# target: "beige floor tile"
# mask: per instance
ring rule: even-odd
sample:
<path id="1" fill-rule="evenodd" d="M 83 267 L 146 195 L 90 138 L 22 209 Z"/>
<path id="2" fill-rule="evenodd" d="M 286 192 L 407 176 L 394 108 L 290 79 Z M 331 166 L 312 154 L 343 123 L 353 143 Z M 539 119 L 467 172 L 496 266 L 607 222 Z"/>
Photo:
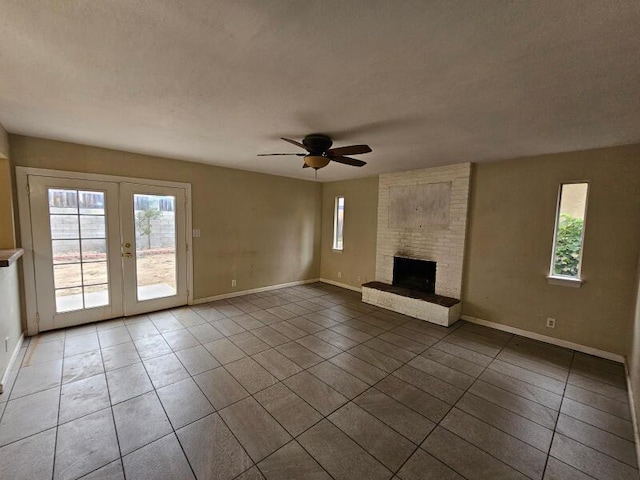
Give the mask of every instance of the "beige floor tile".
<path id="1" fill-rule="evenodd" d="M 142 363 L 136 363 L 116 370 L 108 371 L 106 375 L 112 405 L 114 405 L 129 399 L 153 390 L 153 386 Z"/>
<path id="2" fill-rule="evenodd" d="M 343 370 L 349 373 L 363 381 L 369 385 L 372 385 L 386 377 L 387 373 L 380 369 L 348 353 L 342 353 L 330 359 L 329 361 Z"/>
<path id="3" fill-rule="evenodd" d="M 101 410 L 110 406 L 109 392 L 107 386 L 105 374 L 100 374 L 84 379 L 63 385 L 61 391 L 59 416 L 58 423 L 62 424 L 91 413 Z"/>
<path id="4" fill-rule="evenodd" d="M 294 437 L 298 435 L 322 419 L 322 415 L 318 412 L 282 383 L 278 383 L 260 392 L 255 395 L 256 400 Z"/>
<path id="5" fill-rule="evenodd" d="M 440 425 L 468 442 L 485 451 L 515 469 L 531 478 L 538 479 L 542 478 L 546 460 L 546 452 L 541 451 L 458 409 L 454 408 L 443 420 Z"/>
<path id="6" fill-rule="evenodd" d="M 229 339 L 235 344 L 239 347 L 248 355 L 253 355 L 262 351 L 267 350 L 271 347 L 268 344 L 264 342 L 250 332 L 243 332 L 238 334 L 230 336 Z"/>
<path id="7" fill-rule="evenodd" d="M 149 479 L 158 480 L 196 480 L 180 445 L 177 440 L 175 434 L 171 434 L 153 442 L 123 457 L 124 471 L 128 480 L 145 480 Z"/>
<path id="8" fill-rule="evenodd" d="M 126 343 L 102 349 L 102 359 L 104 362 L 104 370 L 108 371 L 117 369 L 136 363 L 140 362 L 141 359 L 133 342 Z M 70 359 L 66 358 L 65 361 L 65 370 Z M 98 361 L 100 360 L 98 351 Z"/>
<path id="9" fill-rule="evenodd" d="M 26 351 L 22 364 L 23 367 L 40 363 L 56 360 L 63 358 L 64 348 L 64 334 L 61 339 L 57 339 L 45 341 L 37 337 L 31 337 L 31 341 Z"/>
<path id="10" fill-rule="evenodd" d="M 219 331 L 211 325 L 207 323 L 199 324 L 198 325 L 192 326 L 187 329 L 200 343 L 204 344 L 216 340 L 220 339 L 224 337 L 223 333 Z"/>
<path id="11" fill-rule="evenodd" d="M 219 411 L 220 415 L 243 446 L 254 462 L 258 462 L 272 453 L 291 440 L 291 437 L 254 398 L 247 398 Z"/>
<path id="12" fill-rule="evenodd" d="M 195 376 L 194 379 L 212 404 L 217 410 L 221 409 L 238 401 L 250 395 L 224 368 L 220 367 Z"/>
<path id="13" fill-rule="evenodd" d="M 10 399 L 14 399 L 61 385 L 63 360 L 56 360 L 35 364 L 21 368 L 11 392 Z"/>
<path id="14" fill-rule="evenodd" d="M 119 458 L 120 454 L 111 409 L 108 408 L 59 426 L 56 448 L 54 472 L 54 480 L 58 479 L 77 478 L 105 465 Z"/>
<path id="15" fill-rule="evenodd" d="M 267 480 L 297 480 L 301 479 L 316 480 L 331 480 L 331 478 L 323 468 L 294 440 L 284 446 L 264 460 L 260 462 L 259 467 L 264 473 Z"/>
<path id="16" fill-rule="evenodd" d="M 282 382 L 322 414 L 326 416 L 348 401 L 346 397 L 322 381 L 305 371 L 287 379 Z"/>
<path id="17" fill-rule="evenodd" d="M 418 449 L 401 468 L 398 473 L 399 477 L 405 480 L 464 480 L 464 478 L 422 449 Z"/>
<path id="18" fill-rule="evenodd" d="M 6 406 L 0 422 L 0 446 L 4 445 L 56 426 L 57 422 L 60 391 L 60 386 L 9 401 Z"/>
<path id="19" fill-rule="evenodd" d="M 411 455 L 417 446 L 405 438 L 376 418 L 352 402 L 350 402 L 329 416 L 328 419 L 391 471 L 397 471 Z"/>
<path id="20" fill-rule="evenodd" d="M 56 429 L 53 428 L 0 448 L 0 478 L 4 479 L 25 480 L 51 480 L 53 471 L 55 446 L 56 438 Z"/>
<path id="21" fill-rule="evenodd" d="M 348 398 L 352 399 L 367 389 L 369 385 L 356 377 L 334 365 L 328 361 L 322 363 L 310 368 L 308 371 Z"/>
<path id="22" fill-rule="evenodd" d="M 178 429 L 184 426 L 208 415 L 214 413 L 214 409 L 206 397 L 191 378 L 186 379 L 159 389 L 156 391 L 174 429 Z"/>
<path id="23" fill-rule="evenodd" d="M 553 435 L 553 430 L 525 418 L 479 397 L 467 392 L 463 397 L 456 405 L 457 408 L 495 427 L 544 452 L 548 452 L 550 447 Z"/>
<path id="24" fill-rule="evenodd" d="M 187 349 L 201 344 L 187 329 L 180 329 L 167 332 L 162 334 L 166 342 L 167 342 L 174 352 L 181 350 Z"/>
<path id="25" fill-rule="evenodd" d="M 393 373 L 393 375 L 436 397 L 452 405 L 458 401 L 464 392 L 464 390 L 409 365 L 405 365 Z"/>
<path id="26" fill-rule="evenodd" d="M 212 414 L 177 431 L 178 438 L 191 465 L 198 479 L 232 480 L 241 473 L 250 468 L 253 462 L 225 424 L 217 414 Z"/>
<path id="27" fill-rule="evenodd" d="M 566 415 L 560 413 L 556 431 L 565 436 L 608 455 L 633 467 L 638 469 L 637 454 L 634 442 L 630 441 Z"/>
<path id="28" fill-rule="evenodd" d="M 478 480 L 490 479 L 513 480 L 527 480 L 528 477 L 495 458 L 477 447 L 441 427 L 436 427 L 423 444 L 422 448 L 428 453 L 467 479 Z"/>
<path id="29" fill-rule="evenodd" d="M 204 346 L 213 356 L 219 363 L 224 364 L 230 363 L 245 357 L 246 355 L 243 351 L 227 338 L 223 338 L 203 344 Z"/>
<path id="30" fill-rule="evenodd" d="M 220 364 L 201 344 L 196 346 L 176 352 L 176 355 L 187 370 L 192 376 L 196 375 L 220 366 Z"/>
<path id="31" fill-rule="evenodd" d="M 605 454 L 560 434 L 555 433 L 550 454 L 552 456 L 572 467 L 595 478 L 599 478 L 615 480 L 625 480 L 638 478 L 638 470 Z"/>
<path id="32" fill-rule="evenodd" d="M 278 379 L 272 375 L 258 363 L 250 357 L 246 357 L 235 362 L 229 363 L 224 367 L 249 393 L 253 394 L 270 386 L 278 382 Z"/>
<path id="33" fill-rule="evenodd" d="M 172 353 L 143 361 L 144 366 L 153 384 L 156 389 L 179 381 L 189 377 L 189 374 L 178 359 L 175 354 Z"/>
<path id="34" fill-rule="evenodd" d="M 87 475 L 82 477 L 82 480 L 125 480 L 122 465 L 122 461 L 123 460 L 119 459 L 111 463 L 102 467 Z"/>
<path id="35" fill-rule="evenodd" d="M 364 345 L 359 345 L 349 350 L 348 353 L 382 370 L 387 373 L 391 373 L 402 365 L 403 363 L 391 357 Z"/>
<path id="36" fill-rule="evenodd" d="M 128 400 L 113 407 L 113 412 L 121 453 L 125 455 L 137 449 L 166 435 L 172 431 L 171 425 L 155 392 L 150 392 Z"/>
<path id="37" fill-rule="evenodd" d="M 390 478 L 392 473 L 372 457 L 339 429 L 327 420 L 323 420 L 318 424 L 305 432 L 297 439 L 303 448 L 312 455 L 317 462 L 336 480 L 348 480 L 359 478 L 373 480 Z"/>
<path id="38" fill-rule="evenodd" d="M 323 359 L 317 355 L 303 347 L 303 346 L 295 342 L 291 342 L 277 346 L 276 350 L 291 360 L 303 369 L 306 369 L 322 361 Z"/>
<path id="39" fill-rule="evenodd" d="M 252 358 L 278 379 L 282 380 L 302 371 L 303 369 L 276 350 L 272 348 L 254 355 Z"/>
<path id="40" fill-rule="evenodd" d="M 422 442 L 435 426 L 435 423 L 429 420 L 418 413 L 387 395 L 372 387 L 354 400 L 356 404 L 413 442 L 418 445 Z"/>
<path id="41" fill-rule="evenodd" d="M 98 332 L 99 343 L 101 348 L 104 348 L 123 343 L 133 341 L 126 327 L 123 324 L 123 326 L 110 329 L 102 330 Z"/>
<path id="42" fill-rule="evenodd" d="M 68 334 L 65 343 L 64 356 L 68 357 L 95 350 L 100 348 L 97 334 L 95 331 L 91 333 L 69 337 Z"/>

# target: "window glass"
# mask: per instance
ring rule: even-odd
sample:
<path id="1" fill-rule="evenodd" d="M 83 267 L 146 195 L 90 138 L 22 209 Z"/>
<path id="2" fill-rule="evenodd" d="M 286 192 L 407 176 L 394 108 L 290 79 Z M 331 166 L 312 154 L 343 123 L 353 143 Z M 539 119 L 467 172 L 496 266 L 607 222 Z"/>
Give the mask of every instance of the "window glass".
<path id="1" fill-rule="evenodd" d="M 134 194 L 135 238 L 136 277 L 137 285 L 137 297 L 140 301 L 177 295 L 177 251 L 176 220 L 175 211 L 176 197 L 147 194 Z"/>
<path id="2" fill-rule="evenodd" d="M 105 196 L 105 192 L 68 189 L 48 188 L 49 216 L 53 262 L 56 312 L 60 313 L 109 305 L 109 297 L 107 252 Z"/>
<path id="3" fill-rule="evenodd" d="M 561 185 L 559 194 L 551 269 L 550 276 L 559 276 L 579 279 L 581 267 L 587 201 L 588 183 L 567 183 Z"/>
<path id="4" fill-rule="evenodd" d="M 344 205 L 345 207 L 344 197 L 338 196 L 335 200 L 334 221 L 333 250 L 343 250 L 343 239 L 344 217 Z"/>

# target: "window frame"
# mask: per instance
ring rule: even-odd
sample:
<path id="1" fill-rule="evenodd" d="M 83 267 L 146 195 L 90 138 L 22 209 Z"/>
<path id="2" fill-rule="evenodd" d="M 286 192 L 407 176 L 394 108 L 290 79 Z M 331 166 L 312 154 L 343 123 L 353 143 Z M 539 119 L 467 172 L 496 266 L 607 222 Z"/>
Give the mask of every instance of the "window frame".
<path id="1" fill-rule="evenodd" d="M 588 205 L 590 186 L 590 180 L 576 180 L 574 181 L 564 181 L 559 183 L 556 207 L 554 230 L 552 241 L 552 247 L 549 271 L 547 278 L 549 284 L 574 287 L 579 288 L 584 282 L 582 275 L 582 268 L 584 253 L 584 243 L 587 219 Z M 578 263 L 577 276 L 573 276 L 563 275 L 554 273 L 554 266 L 556 255 L 558 229 L 559 227 L 561 213 L 560 209 L 561 207 L 563 188 L 566 185 L 575 185 L 578 184 L 586 184 L 586 190 L 582 231 L 580 241 L 580 255 Z"/>
<path id="2" fill-rule="evenodd" d="M 346 203 L 344 195 L 337 195 L 334 200 L 333 221 L 332 249 L 335 252 L 342 252 L 344 249 L 344 235 L 345 213 L 345 209 Z M 338 238 L 339 207 L 340 202 L 340 199 L 342 199 L 342 223 L 340 231 L 341 235 L 339 240 Z M 340 246 L 337 245 L 340 243 Z"/>

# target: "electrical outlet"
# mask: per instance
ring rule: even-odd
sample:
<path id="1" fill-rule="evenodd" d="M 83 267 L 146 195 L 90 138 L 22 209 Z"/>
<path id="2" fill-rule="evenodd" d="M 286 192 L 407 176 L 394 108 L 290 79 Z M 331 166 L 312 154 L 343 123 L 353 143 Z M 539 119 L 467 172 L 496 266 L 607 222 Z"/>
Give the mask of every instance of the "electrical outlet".
<path id="1" fill-rule="evenodd" d="M 556 324 L 556 319 L 549 317 L 547 319 L 546 326 L 549 328 L 555 328 Z"/>
<path id="2" fill-rule="evenodd" d="M 231 281 L 231 285 L 232 287 L 236 287 L 236 279 L 232 279 Z"/>
<path id="3" fill-rule="evenodd" d="M 357 278 L 358 283 L 359 282 L 361 281 L 361 277 L 359 275 Z"/>
<path id="4" fill-rule="evenodd" d="M 192 237 L 195 238 L 199 238 L 201 236 L 201 232 L 200 229 L 193 229 L 192 233 Z"/>
<path id="5" fill-rule="evenodd" d="M 342 273 L 340 272 L 339 271 L 337 275 L 340 280 L 342 277 Z"/>

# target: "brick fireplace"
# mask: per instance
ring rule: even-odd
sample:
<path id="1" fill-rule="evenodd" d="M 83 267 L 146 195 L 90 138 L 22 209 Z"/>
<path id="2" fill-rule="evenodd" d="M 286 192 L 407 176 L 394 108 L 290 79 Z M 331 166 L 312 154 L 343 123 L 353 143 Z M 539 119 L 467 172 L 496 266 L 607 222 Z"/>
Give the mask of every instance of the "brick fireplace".
<path id="1" fill-rule="evenodd" d="M 391 285 L 394 278 L 394 257 L 400 257 L 433 262 L 437 263 L 437 273 L 433 290 L 436 296 L 447 297 L 451 300 L 459 300 L 461 295 L 464 254 L 471 168 L 471 164 L 467 163 L 404 172 L 380 175 L 379 188 L 376 269 L 376 281 Z M 395 308 L 394 303 L 404 302 L 401 298 L 390 300 L 384 300 L 384 307 L 404 313 L 410 311 L 419 318 L 420 306 Z M 459 314 L 447 312 L 447 324 L 452 323 L 452 317 Z M 372 292 L 366 292 L 363 288 L 363 300 L 371 299 Z M 460 301 L 455 308 L 459 313 Z M 387 297 L 392 294 L 388 292 L 382 295 Z M 423 309 L 432 308 L 422 305 Z"/>

